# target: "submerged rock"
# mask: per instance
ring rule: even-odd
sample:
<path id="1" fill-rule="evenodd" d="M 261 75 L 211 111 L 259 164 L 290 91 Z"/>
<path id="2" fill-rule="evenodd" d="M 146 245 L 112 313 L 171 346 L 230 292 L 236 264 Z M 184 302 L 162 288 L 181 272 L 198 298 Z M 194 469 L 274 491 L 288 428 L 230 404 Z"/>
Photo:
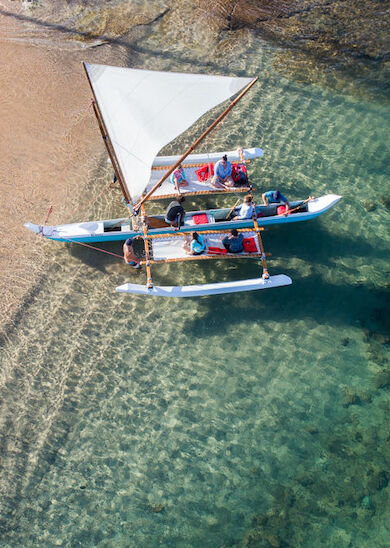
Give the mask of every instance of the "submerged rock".
<path id="1" fill-rule="evenodd" d="M 379 199 L 382 204 L 387 208 L 385 209 L 390 209 L 390 195 L 384 195 L 386 196 L 381 196 Z"/>
<path id="2" fill-rule="evenodd" d="M 366 509 L 373 509 L 373 504 L 371 498 L 368 496 L 364 496 L 361 501 L 361 506 Z"/>
<path id="3" fill-rule="evenodd" d="M 374 383 L 376 388 L 379 389 L 388 387 L 390 384 L 390 369 L 384 369 L 381 371 L 377 372 L 374 378 Z"/>
<path id="4" fill-rule="evenodd" d="M 361 403 L 361 400 L 359 395 L 353 390 L 349 387 L 345 385 L 342 389 L 344 394 L 344 398 L 343 407 L 348 407 L 351 405 L 357 405 Z"/>
<path id="5" fill-rule="evenodd" d="M 377 206 L 376 205 L 374 202 L 368 201 L 366 201 L 362 203 L 363 206 L 367 212 L 375 211 Z"/>
<path id="6" fill-rule="evenodd" d="M 379 472 L 374 474 L 370 479 L 368 483 L 368 486 L 371 491 L 379 491 L 387 487 L 389 483 L 389 476 L 387 472 L 383 470 Z"/>

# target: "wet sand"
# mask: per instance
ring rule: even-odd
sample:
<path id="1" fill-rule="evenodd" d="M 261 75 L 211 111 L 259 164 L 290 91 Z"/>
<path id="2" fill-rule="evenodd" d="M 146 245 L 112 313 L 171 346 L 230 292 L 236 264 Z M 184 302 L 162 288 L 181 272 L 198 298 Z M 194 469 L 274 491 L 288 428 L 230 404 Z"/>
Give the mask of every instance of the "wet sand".
<path id="1" fill-rule="evenodd" d="M 23 38 L 29 31 L 29 23 L 9 16 L 0 15 L 0 84 L 2 91 L 0 105 L 0 147 L 2 159 L 0 166 L 1 213 L 0 220 L 1 243 L 0 254 L 0 289 L 2 296 L 0 307 L 0 333 L 11 327 L 26 298 L 45 273 L 45 265 L 53 258 L 47 243 L 25 229 L 22 225 L 27 221 L 43 223 L 49 208 L 54 205 L 49 223 L 66 222 L 80 204 L 76 202 L 89 173 L 101 156 L 103 148 L 94 116 L 90 108 L 90 93 L 81 63 L 89 54 L 79 49 L 63 51 L 55 44 L 33 45 Z M 3 2 L 2 9 L 16 13 L 22 12 L 22 6 Z"/>

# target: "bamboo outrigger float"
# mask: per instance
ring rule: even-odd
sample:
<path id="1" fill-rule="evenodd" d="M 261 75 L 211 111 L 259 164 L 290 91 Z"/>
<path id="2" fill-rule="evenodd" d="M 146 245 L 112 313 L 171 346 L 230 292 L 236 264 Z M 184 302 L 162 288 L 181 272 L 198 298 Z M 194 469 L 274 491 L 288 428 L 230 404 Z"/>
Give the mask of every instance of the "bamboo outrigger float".
<path id="1" fill-rule="evenodd" d="M 261 229 L 257 226 L 255 230 L 249 231 L 243 229 L 239 230 L 247 238 L 255 242 L 256 251 L 243 251 L 239 253 L 230 253 L 225 251 L 220 239 L 228 234 L 218 231 L 207 231 L 203 233 L 206 243 L 205 253 L 197 256 L 186 254 L 184 247 L 185 241 L 188 234 L 182 232 L 175 235 L 146 235 L 147 242 L 145 260 L 140 262 L 147 267 L 147 285 L 142 285 L 127 283 L 116 288 L 117 292 L 167 297 L 199 297 L 199 296 L 267 289 L 292 284 L 292 279 L 285 275 L 269 276 L 262 242 L 260 234 Z M 150 274 L 150 265 L 182 261 L 226 259 L 241 259 L 256 259 L 261 261 L 263 268 L 262 276 L 257 278 L 244 280 L 186 286 L 153 286 Z M 151 251 L 148 247 L 151 243 Z M 215 251 L 219 248 L 220 252 Z"/>
<path id="2" fill-rule="evenodd" d="M 255 206 L 252 220 L 230 221 L 229 215 L 235 207 L 186 213 L 180 234 L 163 221 L 163 216 L 154 216 L 158 228 L 148 228 L 144 205 L 150 200 L 177 196 L 169 177 L 181 163 L 184 167 L 189 185 L 180 190 L 181 194 L 202 195 L 210 193 L 251 192 L 252 188 L 248 182 L 239 187 L 214 188 L 209 181 L 199 182 L 196 177 L 196 168 L 217 161 L 223 153 L 197 154 L 195 150 L 254 85 L 258 79 L 196 74 L 168 73 L 83 63 L 93 95 L 93 107 L 108 154 L 129 210 L 129 218 L 51 226 L 26 224 L 30 230 L 53 240 L 81 243 L 121 240 L 137 236 L 144 240 L 145 260 L 140 262 L 146 267 L 147 285 L 128 284 L 118 287 L 117 291 L 149 295 L 172 296 L 197 296 L 268 288 L 291 284 L 291 279 L 284 275 L 269 276 L 260 233 L 261 225 L 310 219 L 327 210 L 339 200 L 340 196 L 332 195 L 290 203 L 292 214 L 285 217 L 277 214 L 276 206 Z M 233 226 L 238 229 L 255 231 L 258 253 L 226 254 L 227 259 L 254 257 L 262 263 L 262 277 L 251 280 L 178 287 L 157 287 L 152 284 L 151 263 L 215 258 L 210 252 L 194 257 L 185 256 L 179 249 L 186 234 L 195 229 L 209 239 L 213 233 L 221 235 Z M 233 96 L 230 104 L 181 156 L 159 157 L 158 152 L 187 129 L 205 113 Z M 264 155 L 260 148 L 239 149 L 227 153 L 230 161 L 243 164 Z M 171 245 L 173 256 L 156 259 L 162 242 Z"/>

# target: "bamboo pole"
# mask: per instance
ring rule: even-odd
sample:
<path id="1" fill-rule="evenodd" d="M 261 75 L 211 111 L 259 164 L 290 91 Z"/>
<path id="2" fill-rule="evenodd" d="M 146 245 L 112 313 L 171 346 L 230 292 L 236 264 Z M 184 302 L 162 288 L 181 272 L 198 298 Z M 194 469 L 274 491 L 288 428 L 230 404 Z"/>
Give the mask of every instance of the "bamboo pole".
<path id="1" fill-rule="evenodd" d="M 288 212 L 290 214 L 295 211 L 299 209 L 310 201 L 314 200 L 315 198 L 314 196 L 310 196 L 310 197 L 302 202 L 297 206 L 292 209 L 289 209 Z M 283 216 L 287 215 L 284 213 L 280 213 L 282 214 L 277 214 L 277 216 Z"/>
<path id="2" fill-rule="evenodd" d="M 176 233 L 162 234 L 150 234 L 148 235 L 148 239 L 170 238 L 174 238 L 178 236 L 188 236 L 189 232 L 174 232 Z M 203 231 L 204 230 L 198 232 L 203 235 L 206 234 L 223 234 L 227 232 L 223 230 L 209 230 Z M 244 228 L 240 229 L 237 229 L 238 232 L 249 232 L 247 233 L 253 232 L 253 229 L 249 228 Z M 262 227 L 258 227 L 258 231 L 262 231 L 265 229 Z M 195 226 L 193 232 L 195 232 Z"/>
<path id="3" fill-rule="evenodd" d="M 149 246 L 147 230 L 147 226 L 144 220 L 145 214 L 145 209 L 142 203 L 142 210 L 141 208 L 142 217 L 141 221 L 142 221 L 144 235 L 143 236 L 144 243 L 145 249 L 145 253 L 146 261 L 142 261 L 141 264 L 145 264 L 146 268 L 147 278 L 147 285 L 148 289 L 149 289 L 153 288 L 153 284 L 152 279 L 150 265 L 151 261 L 150 260 L 149 250 Z"/>
<path id="4" fill-rule="evenodd" d="M 256 211 L 256 207 L 254 203 L 252 201 L 254 209 L 253 218 L 254 226 L 257 236 L 259 247 L 262 254 L 263 276 L 264 279 L 269 279 L 269 275 L 265 258 L 266 254 L 264 253 L 264 249 L 260 233 L 261 227 L 258 226 Z"/>
<path id="5" fill-rule="evenodd" d="M 253 210 L 253 220 L 259 246 L 261 253 L 263 269 L 263 278 L 268 280 L 269 276 L 266 262 L 265 257 L 270 255 L 265 253 L 260 233 L 261 228 L 258 226 L 256 210 L 256 205 L 252 200 Z M 245 159 L 243 153 L 242 148 L 240 148 L 240 153 L 241 159 L 245 166 Z"/>
<path id="6" fill-rule="evenodd" d="M 248 193 L 252 191 L 257 190 L 255 188 L 248 186 L 246 187 L 238 187 L 214 188 L 209 188 L 208 190 L 196 191 L 189 191 L 182 189 L 182 195 L 189 196 L 193 196 L 211 194 L 219 194 L 228 193 L 235 194 L 243 192 L 247 192 Z M 150 200 L 158 200 L 166 198 L 177 197 L 177 194 L 173 193 L 172 194 L 168 194 L 152 196 L 151 195 Z"/>
<path id="7" fill-rule="evenodd" d="M 193 256 L 189 255 L 184 257 L 158 260 L 153 259 L 149 259 L 149 264 L 155 264 L 175 262 L 180 262 L 194 260 L 220 259 L 259 259 L 264 255 L 261 253 L 253 253 L 237 254 L 227 253 L 225 254 L 211 254 L 197 255 Z M 145 265 L 147 261 L 140 261 L 140 264 Z M 271 254 L 267 252 L 266 256 L 271 256 Z"/>
<path id="8" fill-rule="evenodd" d="M 230 210 L 228 214 L 225 219 L 226 221 L 232 213 L 233 211 L 237 206 L 241 200 L 240 198 L 239 198 L 234 205 Z"/>
<path id="9" fill-rule="evenodd" d="M 244 89 L 209 127 L 187 150 L 179 159 L 165 174 L 160 180 L 134 207 L 134 211 L 139 211 L 141 206 L 161 185 L 173 172 L 183 161 L 204 139 L 212 130 L 213 128 L 221 122 L 234 107 L 249 90 L 258 80 L 258 77 L 255 77 Z"/>
<path id="10" fill-rule="evenodd" d="M 92 102 L 93 107 L 95 115 L 97 119 L 100 131 L 113 167 L 116 175 L 121 187 L 121 189 L 127 202 L 128 203 L 132 204 L 132 201 L 127 189 L 121 169 L 113 146 L 99 108 L 92 84 L 89 77 L 85 62 L 83 62 L 83 66 L 94 98 Z"/>
<path id="11" fill-rule="evenodd" d="M 201 167 L 205 165 L 205 163 L 185 163 L 184 165 L 183 163 L 183 168 L 190 168 Z M 152 170 L 166 170 L 170 168 L 171 166 L 172 165 L 167 165 L 165 166 L 152 166 Z M 245 162 L 249 163 L 252 161 L 249 159 Z M 235 161 L 231 163 L 236 165 L 237 161 Z"/>

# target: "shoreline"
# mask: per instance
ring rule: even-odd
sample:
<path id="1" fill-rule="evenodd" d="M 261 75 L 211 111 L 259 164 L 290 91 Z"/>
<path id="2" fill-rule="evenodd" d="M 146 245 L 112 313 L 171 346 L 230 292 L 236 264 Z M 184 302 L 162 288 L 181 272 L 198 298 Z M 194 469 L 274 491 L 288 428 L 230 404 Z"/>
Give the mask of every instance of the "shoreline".
<path id="1" fill-rule="evenodd" d="M 42 223 L 52 203 L 55 207 L 48 223 L 64 222 L 77 207 L 82 188 L 86 189 L 103 147 L 94 115 L 90 108 L 91 94 L 82 69 L 81 61 L 90 59 L 91 53 L 80 48 L 73 51 L 64 51 L 53 42 L 52 47 L 9 41 L 9 37 L 19 35 L 27 31 L 24 22 L 0 15 L 1 49 L 0 85 L 7 92 L 0 103 L 0 147 L 4 152 L 0 168 L 0 190 L 2 197 L 2 213 L 0 219 L 0 231 L 4 234 L 0 252 L 0 267 L 3 274 L 0 278 L 0 290 L 3 296 L 0 306 L 0 345 L 4 342 L 16 326 L 27 304 L 33 297 L 47 275 L 46 268 L 51 265 L 52 255 L 46 255 L 46 246 L 22 225 L 28 221 Z M 101 49 L 100 55 L 110 53 Z"/>

